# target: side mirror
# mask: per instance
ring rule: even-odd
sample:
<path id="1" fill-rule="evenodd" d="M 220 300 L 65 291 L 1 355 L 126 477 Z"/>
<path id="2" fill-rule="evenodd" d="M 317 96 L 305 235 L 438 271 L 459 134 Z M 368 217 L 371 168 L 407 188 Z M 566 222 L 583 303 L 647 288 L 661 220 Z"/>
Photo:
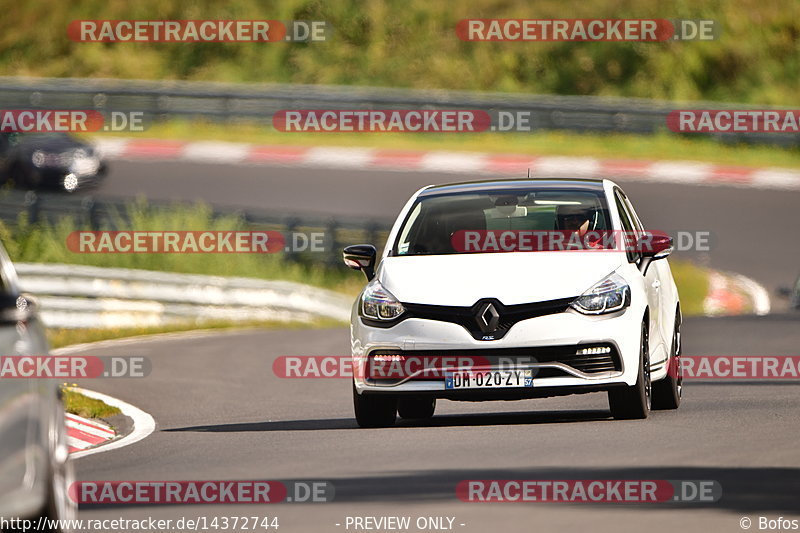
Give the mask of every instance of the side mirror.
<path id="1" fill-rule="evenodd" d="M 374 246 L 365 244 L 353 245 L 346 247 L 343 251 L 343 258 L 345 265 L 352 269 L 363 271 L 368 280 L 372 280 L 375 275 L 375 264 L 377 256 L 377 251 Z"/>
<path id="2" fill-rule="evenodd" d="M 0 324 L 12 324 L 29 320 L 35 313 L 36 308 L 38 304 L 34 299 L 28 296 L 14 295 L 7 293 L 0 295 Z"/>
<path id="3" fill-rule="evenodd" d="M 674 249 L 673 240 L 670 236 L 663 234 L 644 233 L 637 242 L 637 250 L 641 253 L 643 258 L 650 258 L 654 260 L 665 258 L 669 256 Z"/>

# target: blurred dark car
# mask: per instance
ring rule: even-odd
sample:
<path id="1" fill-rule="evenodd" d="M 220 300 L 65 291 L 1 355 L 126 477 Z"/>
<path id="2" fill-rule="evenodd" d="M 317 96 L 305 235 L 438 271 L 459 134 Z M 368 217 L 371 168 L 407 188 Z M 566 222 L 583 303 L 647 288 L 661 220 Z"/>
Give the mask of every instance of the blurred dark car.
<path id="1" fill-rule="evenodd" d="M 17 187 L 38 190 L 50 189 L 70 192 L 97 184 L 105 175 L 108 167 L 93 146 L 64 133 L 0 133 L 0 181 L 4 182 L 12 180 Z"/>
<path id="2" fill-rule="evenodd" d="M 800 277 L 798 277 L 796 281 L 792 287 L 779 287 L 778 292 L 779 296 L 789 299 L 789 304 L 791 309 L 800 310 Z"/>

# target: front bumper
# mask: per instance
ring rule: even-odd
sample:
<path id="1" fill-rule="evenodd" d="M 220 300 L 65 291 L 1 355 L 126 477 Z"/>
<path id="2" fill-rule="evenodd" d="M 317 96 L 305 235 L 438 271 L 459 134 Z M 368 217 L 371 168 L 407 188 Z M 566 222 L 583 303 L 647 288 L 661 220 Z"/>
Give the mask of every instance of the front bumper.
<path id="1" fill-rule="evenodd" d="M 41 184 L 41 187 L 59 190 L 66 190 L 72 192 L 77 190 L 95 187 L 101 182 L 106 173 L 106 166 L 104 162 L 100 162 L 96 169 L 75 168 L 71 166 L 57 167 L 32 167 L 30 171 L 32 174 L 32 182 Z M 67 186 L 67 180 L 74 180 Z"/>
<path id="2" fill-rule="evenodd" d="M 462 400 L 521 399 L 607 390 L 615 387 L 635 384 L 638 375 L 641 314 L 634 306 L 621 312 L 598 316 L 585 316 L 573 310 L 524 320 L 514 325 L 502 339 L 489 341 L 476 340 L 463 326 L 448 322 L 414 318 L 407 319 L 390 328 L 377 328 L 364 324 L 354 312 L 352 324 L 352 350 L 356 389 L 359 394 L 429 395 L 439 398 Z M 447 390 L 442 375 L 409 372 L 398 379 L 375 379 L 374 367 L 370 366 L 370 358 L 377 354 L 397 353 L 406 356 L 438 354 L 453 356 L 446 366 L 448 372 L 495 369 L 512 370 L 533 370 L 533 387 Z M 617 363 L 614 368 L 597 362 L 595 367 L 578 364 L 575 358 L 576 350 L 588 346 L 611 346 Z M 467 365 L 457 360 L 459 356 L 467 357 Z M 511 356 L 499 361 L 503 354 Z M 473 356 L 480 361 L 477 367 Z"/>

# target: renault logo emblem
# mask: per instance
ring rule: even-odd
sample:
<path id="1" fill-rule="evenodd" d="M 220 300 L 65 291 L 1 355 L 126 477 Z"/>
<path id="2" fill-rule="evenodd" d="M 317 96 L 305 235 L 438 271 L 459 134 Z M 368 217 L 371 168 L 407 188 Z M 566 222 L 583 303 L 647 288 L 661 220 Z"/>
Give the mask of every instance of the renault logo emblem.
<path id="1" fill-rule="evenodd" d="M 490 302 L 488 302 L 481 305 L 478 309 L 476 319 L 478 326 L 482 332 L 487 333 L 495 331 L 497 329 L 499 322 L 499 314 L 494 304 Z"/>

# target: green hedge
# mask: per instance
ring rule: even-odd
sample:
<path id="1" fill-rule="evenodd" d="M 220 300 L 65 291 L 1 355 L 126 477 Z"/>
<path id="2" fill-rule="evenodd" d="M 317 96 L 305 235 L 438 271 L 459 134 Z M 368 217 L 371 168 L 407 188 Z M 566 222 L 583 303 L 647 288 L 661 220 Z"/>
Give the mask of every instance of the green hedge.
<path id="1" fill-rule="evenodd" d="M 181 0 L 140 0 L 136 2 L 27 0 L 22 2 L 6 2 L 0 24 L 0 75 L 17 75 L 207 80 L 241 82 L 275 82 L 343 84 L 501 91 L 547 94 L 605 95 L 674 99 L 700 99 L 794 106 L 800 77 L 800 16 L 797 3 L 756 0 L 680 0 L 670 3 L 636 0 L 586 0 L 569 4 L 560 0 L 488 0 L 481 2 L 433 2 L 426 0 L 323 1 L 319 0 L 237 0 L 209 3 Z M 618 43 L 479 43 L 459 41 L 453 27 L 462 18 L 702 18 L 718 20 L 722 38 L 713 42 Z M 334 36 L 329 42 L 304 44 L 174 43 L 75 43 L 66 38 L 69 21 L 87 19 L 278 19 L 328 20 L 334 27 Z"/>

